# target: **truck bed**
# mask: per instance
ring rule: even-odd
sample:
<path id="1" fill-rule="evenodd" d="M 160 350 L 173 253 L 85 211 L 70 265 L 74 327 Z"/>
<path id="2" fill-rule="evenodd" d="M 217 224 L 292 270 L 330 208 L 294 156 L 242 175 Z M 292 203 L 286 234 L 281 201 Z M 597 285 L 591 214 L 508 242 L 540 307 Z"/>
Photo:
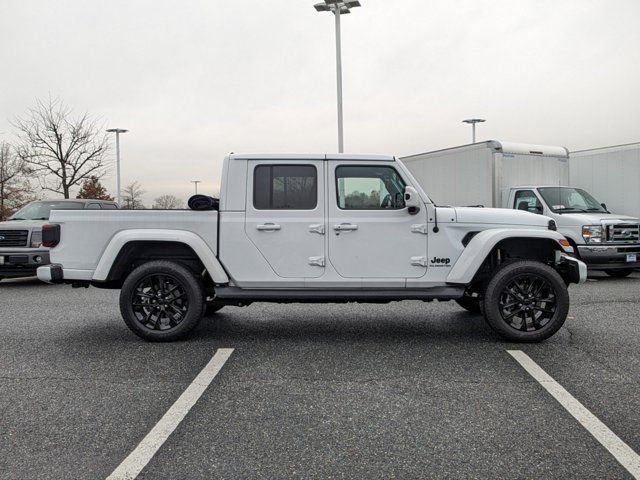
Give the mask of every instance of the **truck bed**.
<path id="1" fill-rule="evenodd" d="M 61 243 L 51 250 L 51 262 L 63 264 L 65 269 L 94 271 L 107 247 L 117 234 L 124 231 L 141 230 L 184 231 L 197 235 L 204 241 L 214 254 L 217 254 L 217 235 L 218 211 L 166 210 L 59 210 L 52 212 L 50 223 L 61 224 Z"/>

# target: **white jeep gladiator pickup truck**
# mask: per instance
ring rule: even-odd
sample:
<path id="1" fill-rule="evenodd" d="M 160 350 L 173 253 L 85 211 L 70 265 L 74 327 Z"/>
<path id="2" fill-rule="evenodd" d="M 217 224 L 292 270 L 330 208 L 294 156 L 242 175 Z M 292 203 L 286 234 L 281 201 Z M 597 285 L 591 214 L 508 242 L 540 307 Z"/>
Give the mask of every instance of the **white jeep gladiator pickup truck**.
<path id="1" fill-rule="evenodd" d="M 195 327 L 207 309 L 212 312 L 226 305 L 244 306 L 254 302 L 384 302 L 404 300 L 455 300 L 469 311 L 482 312 L 492 329 L 511 341 L 536 342 L 550 337 L 563 325 L 569 309 L 568 285 L 586 280 L 586 265 L 573 256 L 574 250 L 548 217 L 516 210 L 436 207 L 400 160 L 390 156 L 326 155 L 234 155 L 225 158 L 222 174 L 222 190 L 218 211 L 55 211 L 43 231 L 43 242 L 50 250 L 52 264 L 38 268 L 38 277 L 47 282 L 120 289 L 120 310 L 131 331 L 150 341 L 169 341 L 183 336 Z"/>

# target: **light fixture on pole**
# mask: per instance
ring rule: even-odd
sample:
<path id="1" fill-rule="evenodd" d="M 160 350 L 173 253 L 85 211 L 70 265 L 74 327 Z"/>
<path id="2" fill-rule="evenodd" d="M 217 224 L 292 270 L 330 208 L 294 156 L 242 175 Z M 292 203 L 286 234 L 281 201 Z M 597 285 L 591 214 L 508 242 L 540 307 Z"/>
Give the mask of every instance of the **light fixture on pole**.
<path id="1" fill-rule="evenodd" d="M 119 134 L 128 132 L 128 130 L 120 128 L 106 129 L 107 132 L 116 134 L 116 161 L 117 165 L 116 180 L 117 202 L 120 206 L 121 203 L 121 185 L 120 162 L 120 149 Z"/>
<path id="2" fill-rule="evenodd" d="M 341 26 L 340 21 L 342 15 L 350 13 L 350 9 L 362 6 L 359 1 L 333 0 L 324 0 L 324 2 L 316 4 L 313 7 L 319 12 L 332 12 L 335 17 L 336 45 L 336 55 L 337 91 L 338 134 L 338 143 L 339 153 L 344 153 L 343 113 L 342 70 L 341 47 Z"/>
<path id="3" fill-rule="evenodd" d="M 470 119 L 463 120 L 463 123 L 471 124 L 472 126 L 472 143 L 476 143 L 476 124 L 478 123 L 482 123 L 486 121 L 485 119 L 474 118 Z"/>
<path id="4" fill-rule="evenodd" d="M 195 193 L 197 196 L 198 192 L 198 184 L 202 182 L 199 180 L 194 180 L 190 182 L 193 183 L 194 183 L 195 187 Z"/>

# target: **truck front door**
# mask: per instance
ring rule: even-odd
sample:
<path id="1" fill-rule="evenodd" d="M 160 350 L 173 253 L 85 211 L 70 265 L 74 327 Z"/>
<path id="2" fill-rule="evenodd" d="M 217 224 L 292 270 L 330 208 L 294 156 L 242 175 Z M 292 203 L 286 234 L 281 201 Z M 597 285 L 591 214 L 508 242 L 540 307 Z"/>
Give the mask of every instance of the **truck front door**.
<path id="1" fill-rule="evenodd" d="M 324 230 L 325 226 L 324 161 L 316 160 L 270 162 L 249 160 L 245 228 L 246 234 L 277 275 L 286 278 L 315 278 L 324 274 L 325 256 Z"/>
<path id="2" fill-rule="evenodd" d="M 419 278 L 425 274 L 427 262 L 426 209 L 422 208 L 417 215 L 410 215 L 404 203 L 404 188 L 406 183 L 393 163 L 367 164 L 356 164 L 343 161 L 330 161 L 328 177 L 328 253 L 330 262 L 341 277 L 348 278 L 363 278 L 363 284 L 380 279 L 389 279 L 388 284 L 404 286 L 404 278 Z"/>

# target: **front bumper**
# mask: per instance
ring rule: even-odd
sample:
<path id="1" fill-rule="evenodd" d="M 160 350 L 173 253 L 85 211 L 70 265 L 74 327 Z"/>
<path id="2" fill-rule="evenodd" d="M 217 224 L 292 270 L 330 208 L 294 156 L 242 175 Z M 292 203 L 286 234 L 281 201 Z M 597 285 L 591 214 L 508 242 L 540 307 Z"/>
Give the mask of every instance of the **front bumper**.
<path id="1" fill-rule="evenodd" d="M 640 268 L 640 245 L 622 245 L 618 246 L 596 245 L 578 245 L 578 252 L 581 259 L 587 264 L 589 269 L 594 270 L 605 270 L 628 269 Z M 635 255 L 635 261 L 632 260 Z"/>
<path id="2" fill-rule="evenodd" d="M 35 275 L 36 271 L 39 267 L 50 263 L 49 251 L 41 249 L 28 249 L 24 249 L 0 250 L 0 276 L 24 276 Z"/>
<path id="3" fill-rule="evenodd" d="M 558 252 L 556 259 L 556 263 L 563 276 L 568 283 L 573 283 L 580 284 L 586 282 L 587 278 L 587 265 L 580 260 L 572 256 Z"/>

